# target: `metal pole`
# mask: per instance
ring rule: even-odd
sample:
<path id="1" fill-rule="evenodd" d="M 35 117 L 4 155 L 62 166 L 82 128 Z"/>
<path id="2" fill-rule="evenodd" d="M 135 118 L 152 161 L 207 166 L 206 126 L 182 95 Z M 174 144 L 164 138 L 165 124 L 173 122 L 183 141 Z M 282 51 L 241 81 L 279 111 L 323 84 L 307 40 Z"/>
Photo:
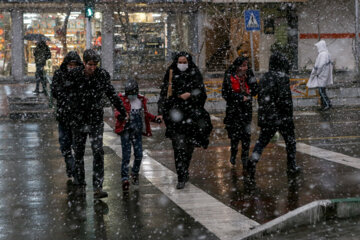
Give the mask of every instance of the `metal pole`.
<path id="1" fill-rule="evenodd" d="M 255 72 L 254 59 L 254 55 L 253 40 L 253 31 L 250 31 L 250 37 L 251 53 L 251 58 L 252 68 L 253 72 Z"/>
<path id="2" fill-rule="evenodd" d="M 91 22 L 91 18 L 87 18 L 86 23 L 86 49 L 90 49 L 92 46 L 92 31 Z"/>
<path id="3" fill-rule="evenodd" d="M 359 73 L 359 11 L 358 0 L 355 0 L 355 56 L 356 68 L 355 66 L 356 73 Z"/>

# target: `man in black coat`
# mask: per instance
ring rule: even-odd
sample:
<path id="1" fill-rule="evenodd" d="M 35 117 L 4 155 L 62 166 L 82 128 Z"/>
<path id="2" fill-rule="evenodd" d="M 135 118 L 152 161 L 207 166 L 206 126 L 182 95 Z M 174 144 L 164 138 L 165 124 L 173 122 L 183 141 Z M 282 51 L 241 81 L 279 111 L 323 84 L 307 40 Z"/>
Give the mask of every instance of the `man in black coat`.
<path id="1" fill-rule="evenodd" d="M 74 158 L 72 152 L 72 136 L 70 124 L 71 117 L 70 106 L 70 89 L 69 91 L 70 82 L 66 80 L 68 74 L 70 70 L 76 67 L 83 66 L 82 60 L 78 54 L 74 51 L 70 51 L 65 57 L 63 62 L 58 70 L 54 74 L 51 86 L 51 92 L 53 96 L 57 103 L 56 118 L 58 122 L 59 141 L 60 147 L 61 152 L 65 160 L 66 166 L 66 173 L 69 178 L 73 176 L 74 166 Z"/>
<path id="2" fill-rule="evenodd" d="M 119 120 L 124 120 L 127 115 L 124 107 L 114 88 L 111 84 L 109 72 L 97 66 L 100 60 L 99 56 L 92 48 L 85 51 L 83 56 L 84 66 L 78 67 L 71 71 L 68 78 L 71 82 L 70 104 L 71 116 L 71 124 L 75 156 L 75 161 L 74 184 L 85 186 L 85 178 L 84 159 L 85 145 L 87 137 L 89 134 L 93 155 L 93 176 L 94 198 L 101 198 L 109 196 L 102 188 L 104 177 L 104 165 L 103 134 L 104 128 L 103 117 L 104 113 L 103 109 L 105 104 L 104 98 L 105 94 L 120 113 Z"/>
<path id="3" fill-rule="evenodd" d="M 259 160 L 263 150 L 278 130 L 285 140 L 287 153 L 287 167 L 289 173 L 297 173 L 301 170 L 296 164 L 295 156 L 296 154 L 296 142 L 294 130 L 295 128 L 293 120 L 293 107 L 292 96 L 290 88 L 290 80 L 288 75 L 286 74 L 287 70 L 288 62 L 284 56 L 279 52 L 275 52 L 270 56 L 269 71 L 261 79 L 259 83 L 258 104 L 259 104 L 258 115 L 258 124 L 260 128 L 260 135 L 255 145 L 248 167 L 248 172 L 251 178 L 254 178 L 256 165 Z"/>
<path id="4" fill-rule="evenodd" d="M 36 46 L 34 50 L 34 54 L 36 67 L 36 71 L 35 75 L 36 79 L 36 87 L 34 91 L 33 90 L 34 94 L 39 94 L 39 87 L 41 81 L 41 83 L 43 88 L 43 92 L 46 93 L 46 82 L 44 70 L 44 66 L 46 65 L 46 61 L 51 58 L 51 53 L 49 47 L 47 46 L 45 41 L 39 41 Z"/>

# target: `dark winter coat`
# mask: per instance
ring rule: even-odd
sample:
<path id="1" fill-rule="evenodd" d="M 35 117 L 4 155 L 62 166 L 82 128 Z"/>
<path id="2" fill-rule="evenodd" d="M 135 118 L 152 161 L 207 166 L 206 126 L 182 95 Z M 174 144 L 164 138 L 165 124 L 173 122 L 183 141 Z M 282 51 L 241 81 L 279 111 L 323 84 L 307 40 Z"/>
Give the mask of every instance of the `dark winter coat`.
<path id="1" fill-rule="evenodd" d="M 161 88 L 160 97 L 158 103 L 158 107 L 159 115 L 163 115 L 166 126 L 166 137 L 173 138 L 177 135 L 184 134 L 191 139 L 195 146 L 206 148 L 209 142 L 208 140 L 212 127 L 210 117 L 204 107 L 207 96 L 202 76 L 199 70 L 187 55 L 189 63 L 189 68 L 183 72 L 177 68 L 178 55 L 174 60 L 173 64 L 167 69 Z M 172 86 L 172 96 L 168 98 L 167 97 L 169 82 L 170 69 L 173 69 Z M 180 95 L 187 92 L 191 93 L 191 97 L 186 100 L 179 98 Z"/>
<path id="2" fill-rule="evenodd" d="M 120 98 L 115 91 L 114 87 L 111 85 L 110 76 L 106 70 L 101 68 L 97 68 L 94 74 L 89 78 L 84 75 L 84 66 L 80 66 L 70 71 L 67 78 L 71 83 L 70 104 L 71 118 L 71 125 L 77 127 L 88 125 L 97 125 L 103 122 L 103 117 L 104 113 L 103 109 L 106 103 L 104 97 L 107 96 L 111 102 L 123 117 L 127 114 Z"/>
<path id="3" fill-rule="evenodd" d="M 72 79 L 71 81 L 67 81 L 68 75 L 67 77 L 68 71 L 67 66 L 70 62 L 75 61 L 78 66 L 83 66 L 80 56 L 74 51 L 70 51 L 66 56 L 64 60 L 59 69 L 55 71 L 52 82 L 51 86 L 51 90 L 52 96 L 56 99 L 57 103 L 56 119 L 60 122 L 64 123 L 69 122 L 71 114 L 70 109 L 70 95 L 71 89 L 69 89 L 72 82 L 76 81 L 76 79 Z"/>
<path id="4" fill-rule="evenodd" d="M 290 88 L 290 81 L 289 76 L 284 72 L 286 71 L 283 66 L 286 66 L 287 59 L 281 54 L 275 51 L 270 58 L 269 68 L 269 72 L 265 73 L 261 79 L 259 83 L 259 87 L 258 102 L 259 106 L 258 113 L 258 125 L 261 127 L 278 126 L 282 126 L 288 128 L 294 128 L 293 119 L 293 107 L 292 96 Z"/>
<path id="5" fill-rule="evenodd" d="M 255 96 L 257 94 L 258 88 L 257 82 L 252 70 L 250 68 L 246 74 L 246 82 L 249 87 L 249 94 L 242 92 L 238 93 L 233 91 L 231 81 L 231 76 L 235 76 L 236 69 L 237 67 L 233 64 L 225 73 L 224 79 L 222 87 L 222 96 L 226 102 L 226 115 L 224 119 L 224 123 L 228 129 L 231 129 L 234 133 L 239 132 L 237 129 L 241 129 L 247 126 L 251 123 L 252 117 L 252 96 Z M 244 96 L 245 96 L 251 99 L 244 101 Z M 245 57 L 243 60 L 247 60 Z"/>
<path id="6" fill-rule="evenodd" d="M 45 66 L 47 60 L 51 58 L 51 53 L 49 47 L 47 46 L 45 41 L 42 41 L 37 44 L 35 49 L 34 50 L 35 64 L 39 66 Z"/>

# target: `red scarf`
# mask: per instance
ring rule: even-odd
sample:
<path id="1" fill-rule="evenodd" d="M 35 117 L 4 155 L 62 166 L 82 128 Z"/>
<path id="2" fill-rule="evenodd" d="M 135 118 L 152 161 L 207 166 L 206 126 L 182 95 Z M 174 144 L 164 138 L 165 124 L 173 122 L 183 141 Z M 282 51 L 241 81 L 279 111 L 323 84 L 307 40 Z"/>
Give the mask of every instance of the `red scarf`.
<path id="1" fill-rule="evenodd" d="M 247 83 L 246 82 L 246 75 L 244 75 L 240 77 L 236 75 L 231 75 L 231 83 L 233 91 L 237 93 L 246 93 L 248 96 L 250 93 L 250 89 Z"/>

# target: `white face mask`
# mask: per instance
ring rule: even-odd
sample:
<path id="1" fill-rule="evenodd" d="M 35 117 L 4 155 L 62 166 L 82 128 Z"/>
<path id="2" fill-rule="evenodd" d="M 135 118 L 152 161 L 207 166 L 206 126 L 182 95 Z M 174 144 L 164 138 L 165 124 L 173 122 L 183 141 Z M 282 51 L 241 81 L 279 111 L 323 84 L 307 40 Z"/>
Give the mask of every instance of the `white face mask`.
<path id="1" fill-rule="evenodd" d="M 178 69 L 183 72 L 184 70 L 185 72 L 188 68 L 188 64 L 179 64 L 178 62 L 177 67 Z"/>
<path id="2" fill-rule="evenodd" d="M 133 100 L 137 99 L 137 95 L 128 95 L 128 99 L 131 101 L 135 101 Z"/>

